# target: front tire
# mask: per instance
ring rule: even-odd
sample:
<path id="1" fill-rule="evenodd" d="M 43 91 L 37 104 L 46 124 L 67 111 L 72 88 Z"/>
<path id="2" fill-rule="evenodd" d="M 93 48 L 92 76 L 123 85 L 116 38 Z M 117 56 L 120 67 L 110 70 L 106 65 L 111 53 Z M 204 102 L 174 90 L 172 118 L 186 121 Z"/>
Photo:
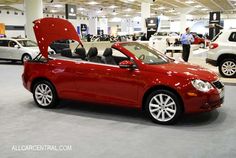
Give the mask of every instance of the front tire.
<path id="1" fill-rule="evenodd" d="M 233 59 L 225 59 L 221 62 L 220 63 L 219 67 L 219 71 L 221 75 L 221 76 L 231 78 L 236 77 L 236 61 Z"/>
<path id="2" fill-rule="evenodd" d="M 145 110 L 147 114 L 153 122 L 160 124 L 168 125 L 169 124 L 174 124 L 177 122 L 181 115 L 183 110 L 182 109 L 179 98 L 178 99 L 177 95 L 170 91 L 166 90 L 157 90 L 153 92 L 148 96 L 148 97 L 145 104 Z"/>
<path id="3" fill-rule="evenodd" d="M 54 87 L 50 82 L 46 81 L 40 81 L 36 83 L 33 88 L 33 94 L 34 100 L 37 105 L 42 108 L 52 108 L 56 107 L 57 103 L 57 96 L 56 91 Z"/>

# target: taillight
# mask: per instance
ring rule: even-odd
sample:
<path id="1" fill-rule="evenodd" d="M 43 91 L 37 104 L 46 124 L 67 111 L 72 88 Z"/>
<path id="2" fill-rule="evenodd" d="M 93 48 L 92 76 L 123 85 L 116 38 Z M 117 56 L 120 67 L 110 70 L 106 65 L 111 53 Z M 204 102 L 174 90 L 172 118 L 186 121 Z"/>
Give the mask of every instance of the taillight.
<path id="1" fill-rule="evenodd" d="M 210 49 L 214 49 L 218 47 L 219 45 L 216 43 L 211 43 L 209 47 Z"/>

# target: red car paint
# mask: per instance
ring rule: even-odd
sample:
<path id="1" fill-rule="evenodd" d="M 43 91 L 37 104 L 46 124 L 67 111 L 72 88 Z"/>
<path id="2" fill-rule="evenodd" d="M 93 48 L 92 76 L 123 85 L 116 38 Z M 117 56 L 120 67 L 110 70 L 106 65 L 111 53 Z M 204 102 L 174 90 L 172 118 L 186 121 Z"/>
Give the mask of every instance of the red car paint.
<path id="1" fill-rule="evenodd" d="M 174 62 L 170 61 L 169 63 L 157 65 L 149 65 L 145 64 L 140 60 L 136 58 L 133 54 L 123 47 L 124 43 L 115 43 L 112 47 L 120 51 L 134 61 L 138 68 L 130 69 L 125 69 L 118 66 L 94 63 L 86 61 L 79 61 L 56 59 L 50 59 L 45 62 L 33 62 L 29 61 L 24 64 L 24 72 L 22 76 L 24 87 L 30 91 L 32 91 L 32 85 L 36 79 L 43 78 L 49 80 L 53 84 L 60 99 L 67 99 L 98 103 L 123 106 L 128 107 L 142 108 L 146 95 L 149 91 L 158 87 L 171 89 L 177 93 L 181 99 L 184 107 L 184 112 L 187 113 L 210 111 L 220 106 L 222 103 L 218 90 L 215 88 L 206 93 L 201 92 L 197 90 L 192 86 L 191 81 L 194 79 L 200 79 L 211 83 L 214 81 L 218 80 L 218 76 L 213 72 L 195 65 L 181 62 Z M 35 27 L 35 32 L 41 51 L 46 58 L 48 57 L 47 52 L 44 51 L 52 41 L 60 39 L 74 39 L 81 43 L 79 37 L 71 26 L 68 26 L 68 22 L 64 21 L 65 24 L 56 25 L 59 20 L 52 18 L 45 18 L 48 20 L 37 20 Z M 48 26 L 52 26 L 53 23 L 56 27 L 51 30 L 46 31 Z M 39 24 L 43 26 L 46 29 L 36 29 Z M 61 32 L 66 26 L 68 34 Z M 195 96 L 190 96 L 191 92 L 197 95 Z M 68 33 L 71 31 L 75 33 Z M 53 33 L 59 33 L 58 35 Z"/>
<path id="2" fill-rule="evenodd" d="M 193 33 L 194 40 L 193 44 L 198 44 L 205 43 L 205 39 L 204 38 L 200 38 L 198 35 L 194 34 Z"/>

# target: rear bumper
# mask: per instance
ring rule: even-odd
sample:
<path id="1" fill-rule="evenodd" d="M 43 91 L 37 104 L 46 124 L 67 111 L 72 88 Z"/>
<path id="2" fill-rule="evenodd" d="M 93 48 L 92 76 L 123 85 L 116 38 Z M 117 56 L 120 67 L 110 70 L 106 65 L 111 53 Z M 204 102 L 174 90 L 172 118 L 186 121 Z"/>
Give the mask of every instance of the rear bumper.
<path id="1" fill-rule="evenodd" d="M 206 59 L 206 63 L 207 63 L 214 66 L 218 66 L 217 62 L 218 61 L 214 60 L 208 58 Z"/>
<path id="2" fill-rule="evenodd" d="M 26 81 L 24 74 L 22 74 L 22 79 L 23 85 L 26 89 L 30 91 L 30 86 L 29 82 Z"/>

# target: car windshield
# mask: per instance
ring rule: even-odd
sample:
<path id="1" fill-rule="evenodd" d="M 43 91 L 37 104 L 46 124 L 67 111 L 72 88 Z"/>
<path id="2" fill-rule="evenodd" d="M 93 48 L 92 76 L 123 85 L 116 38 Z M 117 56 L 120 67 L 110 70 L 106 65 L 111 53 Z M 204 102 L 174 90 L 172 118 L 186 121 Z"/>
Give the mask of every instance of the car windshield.
<path id="1" fill-rule="evenodd" d="M 133 54 L 140 60 L 144 63 L 147 64 L 164 64 L 169 62 L 170 61 L 169 58 L 161 54 L 157 53 L 157 50 L 154 49 L 149 47 L 142 44 L 136 43 L 127 43 L 123 44 L 123 47 Z"/>
<path id="2" fill-rule="evenodd" d="M 29 40 L 18 40 L 19 43 L 24 47 L 37 47 L 37 43 L 33 41 Z"/>

